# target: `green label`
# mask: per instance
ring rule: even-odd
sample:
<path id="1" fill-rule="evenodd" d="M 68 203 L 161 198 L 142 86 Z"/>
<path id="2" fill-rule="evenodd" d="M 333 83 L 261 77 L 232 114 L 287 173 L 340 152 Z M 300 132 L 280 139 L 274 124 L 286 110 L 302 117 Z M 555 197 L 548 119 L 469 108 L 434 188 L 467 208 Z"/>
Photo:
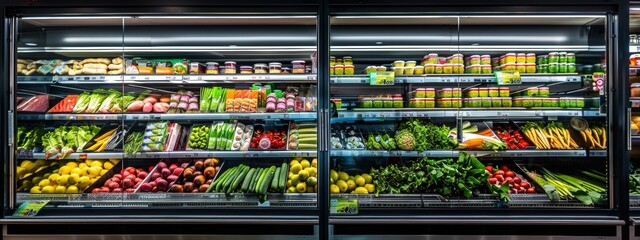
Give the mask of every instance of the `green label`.
<path id="1" fill-rule="evenodd" d="M 497 80 L 497 84 L 500 85 L 518 85 L 522 83 L 521 77 L 519 72 L 515 71 L 515 72 L 508 71 L 510 72 L 501 71 L 499 71 L 494 73 Z"/>
<path id="2" fill-rule="evenodd" d="M 331 214 L 342 215 L 356 215 L 359 213 L 358 206 L 358 200 L 356 199 L 347 199 L 340 198 L 336 199 L 331 199 L 330 208 L 330 212 Z"/>
<path id="3" fill-rule="evenodd" d="M 370 85 L 394 85 L 395 83 L 395 73 L 393 72 L 370 72 L 369 75 Z"/>
<path id="4" fill-rule="evenodd" d="M 17 210 L 14 212 L 13 216 L 22 217 L 29 217 L 36 216 L 42 208 L 48 204 L 49 200 L 44 200 L 42 201 L 29 201 L 25 202 L 19 206 Z"/>

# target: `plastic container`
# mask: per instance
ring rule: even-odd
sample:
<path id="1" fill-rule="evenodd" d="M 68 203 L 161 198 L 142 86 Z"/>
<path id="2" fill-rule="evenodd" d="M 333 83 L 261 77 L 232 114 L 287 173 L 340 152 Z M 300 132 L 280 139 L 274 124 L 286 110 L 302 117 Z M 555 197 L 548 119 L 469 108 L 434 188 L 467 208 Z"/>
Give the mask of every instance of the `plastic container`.
<path id="1" fill-rule="evenodd" d="M 453 60 L 452 63 L 457 64 L 463 64 L 464 62 L 464 56 L 461 54 L 453 54 L 452 57 Z"/>
<path id="2" fill-rule="evenodd" d="M 452 88 L 452 97 L 457 98 L 461 98 L 462 96 L 462 89 L 460 88 Z"/>
<path id="3" fill-rule="evenodd" d="M 487 97 L 482 97 L 484 98 L 480 98 L 481 103 L 481 107 L 485 108 L 489 108 L 493 105 L 492 104 L 491 98 Z"/>
<path id="4" fill-rule="evenodd" d="M 400 95 L 395 95 L 392 97 L 393 103 L 393 108 L 403 108 L 403 97 Z"/>
<path id="5" fill-rule="evenodd" d="M 451 88 L 443 88 L 442 90 L 438 91 L 438 97 L 441 98 L 449 98 L 453 97 L 453 89 Z"/>
<path id="6" fill-rule="evenodd" d="M 501 97 L 500 100 L 501 98 L 501 103 L 502 107 L 512 107 L 512 99 L 509 97 Z"/>
<path id="7" fill-rule="evenodd" d="M 489 95 L 489 88 L 485 88 L 487 87 L 483 88 L 478 88 L 478 96 L 481 97 L 488 97 Z"/>
<path id="8" fill-rule="evenodd" d="M 434 72 L 436 74 L 443 74 L 443 64 L 436 64 L 434 68 L 435 69 Z"/>
<path id="9" fill-rule="evenodd" d="M 488 96 L 491 97 L 499 97 L 500 95 L 500 89 L 497 87 L 490 87 L 488 90 Z"/>
<path id="10" fill-rule="evenodd" d="M 576 71 L 576 67 L 575 63 L 567 63 L 567 73 L 575 73 Z"/>
<path id="11" fill-rule="evenodd" d="M 473 97 L 475 98 L 469 98 L 469 100 L 468 102 L 470 107 L 479 108 L 477 107 L 482 107 L 482 99 L 477 97 Z"/>
<path id="12" fill-rule="evenodd" d="M 387 71 L 387 67 L 383 66 L 377 66 L 376 69 L 377 72 L 382 72 Z"/>
<path id="13" fill-rule="evenodd" d="M 490 55 L 481 55 L 480 58 L 480 64 L 483 65 L 491 65 L 492 62 L 491 57 Z"/>
<path id="14" fill-rule="evenodd" d="M 561 63 L 567 63 L 567 53 L 565 52 L 560 52 L 558 55 L 558 62 Z"/>
<path id="15" fill-rule="evenodd" d="M 475 98 L 479 96 L 479 89 L 477 88 L 469 88 L 471 89 L 467 90 L 467 97 L 471 98 Z"/>
<path id="16" fill-rule="evenodd" d="M 518 53 L 516 59 L 516 63 L 519 64 L 525 64 L 527 62 L 526 55 L 525 53 Z"/>
<path id="17" fill-rule="evenodd" d="M 558 102 L 558 106 L 562 108 L 568 108 L 569 104 L 569 100 L 568 99 L 570 98 L 565 97 L 561 97 Z"/>
<path id="18" fill-rule="evenodd" d="M 337 109 L 338 107 L 338 109 L 342 108 L 342 100 L 340 99 L 331 99 L 331 101 L 335 103 Z"/>
<path id="19" fill-rule="evenodd" d="M 330 75 L 335 75 L 335 66 L 330 66 Z"/>
<path id="20" fill-rule="evenodd" d="M 536 62 L 536 54 L 534 53 L 527 53 L 526 56 L 526 63 L 533 64 L 537 63 Z"/>
<path id="21" fill-rule="evenodd" d="M 346 65 L 353 65 L 353 60 L 351 56 L 344 56 L 343 59 L 343 64 Z M 294 67 L 295 69 L 295 64 Z M 294 71 L 293 73 L 295 73 Z M 293 65 L 293 62 L 292 63 Z"/>
<path id="22" fill-rule="evenodd" d="M 330 56 L 330 66 L 335 66 L 337 64 L 336 61 L 336 57 L 334 56 Z"/>
<path id="23" fill-rule="evenodd" d="M 559 99 L 557 98 L 549 98 L 548 105 L 549 103 L 549 107 L 553 107 L 556 108 L 559 106 Z"/>
<path id="24" fill-rule="evenodd" d="M 543 105 L 543 99 L 545 98 L 541 98 L 538 97 L 534 98 L 533 99 L 534 107 L 542 107 Z"/>
<path id="25" fill-rule="evenodd" d="M 337 75 L 344 75 L 345 70 L 345 66 L 343 65 L 335 65 L 334 68 L 334 74 Z M 270 73 L 273 73 L 274 69 L 272 69 L 271 63 L 270 65 Z M 279 71 L 278 72 L 279 74 Z"/>
<path id="26" fill-rule="evenodd" d="M 404 75 L 414 75 L 414 72 L 415 66 L 405 66 L 403 69 Z"/>
<path id="27" fill-rule="evenodd" d="M 258 64 L 254 64 L 254 73 L 259 74 L 267 74 L 269 70 L 267 64 L 261 63 L 256 63 Z"/>
<path id="28" fill-rule="evenodd" d="M 426 106 L 426 100 L 427 102 L 426 98 L 416 98 L 418 99 L 413 99 L 415 100 L 414 107 L 415 108 L 425 108 Z"/>
<path id="29" fill-rule="evenodd" d="M 567 63 L 563 63 L 565 62 L 557 64 L 559 65 L 558 69 L 558 73 L 567 73 Z"/>
<path id="30" fill-rule="evenodd" d="M 438 99 L 438 107 L 441 108 L 452 108 L 452 103 L 451 98 L 440 98 L 442 99 Z"/>
<path id="31" fill-rule="evenodd" d="M 240 74 L 253 74 L 253 67 L 249 66 L 241 66 L 240 69 Z"/>
<path id="32" fill-rule="evenodd" d="M 481 70 L 481 65 L 473 65 L 469 66 L 469 73 L 472 74 L 480 74 L 482 69 Z"/>
<path id="33" fill-rule="evenodd" d="M 305 67 L 305 61 L 303 60 L 296 60 L 291 62 L 293 67 L 292 69 L 292 73 L 297 74 L 302 74 L 306 72 Z M 347 57 L 344 57 L 343 60 L 345 65 L 351 65 L 353 64 L 350 57 L 348 57 L 349 59 L 349 63 L 347 63 Z"/>
<path id="34" fill-rule="evenodd" d="M 461 108 L 462 106 L 462 98 L 451 98 L 451 107 L 454 108 Z"/>
<path id="35" fill-rule="evenodd" d="M 354 75 L 355 73 L 355 67 L 352 65 L 345 65 L 344 68 L 344 75 Z M 295 72 L 295 69 L 294 70 Z"/>
<path id="36" fill-rule="evenodd" d="M 526 64 L 522 63 L 518 63 L 517 65 L 516 63 L 516 71 L 520 73 L 526 73 Z"/>
<path id="37" fill-rule="evenodd" d="M 524 107 L 529 108 L 534 107 L 535 103 L 534 102 L 535 99 L 531 97 L 527 97 L 525 98 L 520 98 L 522 101 L 522 107 Z"/>
<path id="38" fill-rule="evenodd" d="M 513 102 L 512 106 L 515 107 L 523 107 L 523 99 L 521 98 L 515 98 L 514 100 L 513 98 L 512 104 Z"/>
<path id="39" fill-rule="evenodd" d="M 575 53 L 567 53 L 566 57 L 567 59 L 567 63 L 574 63 L 575 65 L 576 61 L 576 58 Z"/>
<path id="40" fill-rule="evenodd" d="M 538 87 L 537 90 L 538 88 L 537 96 L 549 97 L 548 96 L 550 95 L 549 88 L 547 87 Z"/>
<path id="41" fill-rule="evenodd" d="M 269 73 L 272 74 L 278 74 L 282 73 L 282 65 L 281 63 L 273 62 L 271 63 L 269 63 Z M 344 70 L 343 65 L 335 65 L 335 74 L 338 75 L 342 75 L 344 74 Z M 340 67 L 340 69 L 337 68 Z"/>
<path id="42" fill-rule="evenodd" d="M 404 73 L 404 67 L 392 67 L 392 71 L 393 70 L 395 75 L 403 75 Z"/>
<path id="43" fill-rule="evenodd" d="M 477 65 L 481 64 L 481 59 L 480 55 L 471 55 L 470 57 L 469 55 L 468 61 L 470 65 Z"/>
<path id="44" fill-rule="evenodd" d="M 528 97 L 537 96 L 539 95 L 539 89 L 536 87 L 530 87 L 526 89 L 524 93 L 525 96 L 530 96 Z"/>
<path id="45" fill-rule="evenodd" d="M 492 72 L 492 66 L 487 64 L 483 65 L 481 65 L 481 73 L 484 74 L 491 74 Z"/>
<path id="46" fill-rule="evenodd" d="M 415 67 L 416 65 L 416 61 L 406 61 L 404 65 L 404 67 Z"/>
<path id="47" fill-rule="evenodd" d="M 415 98 L 425 98 L 426 96 L 426 89 L 424 88 L 419 88 L 415 90 L 414 95 Z"/>
<path id="48" fill-rule="evenodd" d="M 516 65 L 516 64 L 511 63 L 507 63 L 503 65 L 502 64 L 501 69 L 504 71 L 515 71 L 517 70 Z"/>
<path id="49" fill-rule="evenodd" d="M 558 73 L 559 71 L 559 64 L 556 62 L 550 62 L 548 65 L 548 73 Z"/>
<path id="50" fill-rule="evenodd" d="M 424 73 L 424 67 L 422 66 L 415 66 L 414 69 L 414 74 L 417 75 L 423 75 Z"/>
<path id="51" fill-rule="evenodd" d="M 207 62 L 206 65 L 206 69 L 205 73 L 208 74 L 219 74 L 219 64 L 216 62 Z"/>
<path id="52" fill-rule="evenodd" d="M 386 108 L 393 108 L 394 104 L 394 99 L 391 97 L 386 97 L 382 98 L 383 100 L 383 107 Z"/>
<path id="53" fill-rule="evenodd" d="M 499 97 L 492 97 L 490 98 L 491 102 L 491 107 L 502 107 L 502 99 Z"/>
<path id="54" fill-rule="evenodd" d="M 428 56 L 427 63 L 430 64 L 437 64 L 438 62 L 438 54 L 432 53 L 428 54 Z"/>
<path id="55" fill-rule="evenodd" d="M 547 57 L 543 55 L 541 56 L 537 56 L 536 61 L 537 65 L 547 64 L 548 63 L 547 61 Z"/>
<path id="56" fill-rule="evenodd" d="M 526 66 L 526 73 L 536 73 L 536 64 L 534 63 L 528 63 L 524 66 Z"/>
<path id="57" fill-rule="evenodd" d="M 225 66 L 224 73 L 227 74 L 236 74 L 236 62 L 232 61 L 227 61 L 226 63 L 225 61 Z"/>
<path id="58" fill-rule="evenodd" d="M 425 97 L 428 98 L 435 98 L 436 96 L 436 92 L 434 88 L 425 88 Z"/>
<path id="59" fill-rule="evenodd" d="M 456 74 L 463 74 L 465 70 L 464 64 L 455 64 L 453 69 L 453 73 Z"/>
<path id="60" fill-rule="evenodd" d="M 444 64 L 443 69 L 443 74 L 452 74 L 453 72 L 453 68 L 454 64 L 448 63 L 446 64 Z"/>
<path id="61" fill-rule="evenodd" d="M 505 64 L 512 63 L 516 63 L 517 61 L 517 55 L 514 53 L 507 53 L 506 55 L 505 53 L 505 58 L 504 62 Z"/>
<path id="62" fill-rule="evenodd" d="M 384 106 L 384 99 L 380 97 L 377 97 L 372 99 L 373 104 L 373 108 L 383 108 Z"/>
<path id="63" fill-rule="evenodd" d="M 579 98 L 575 98 L 576 103 L 576 107 L 579 108 L 583 108 L 585 107 L 585 103 L 584 98 L 580 97 Z"/>
<path id="64" fill-rule="evenodd" d="M 499 96 L 502 97 L 509 97 L 510 95 L 510 89 L 507 87 L 500 87 L 499 90 Z"/>
<path id="65" fill-rule="evenodd" d="M 552 52 L 548 54 L 548 64 L 554 63 L 558 63 L 559 62 L 558 53 L 556 52 Z"/>
<path id="66" fill-rule="evenodd" d="M 394 67 L 403 67 L 405 66 L 405 62 L 401 60 L 397 60 L 393 62 L 392 65 Z"/>
<path id="67" fill-rule="evenodd" d="M 369 97 L 365 97 L 360 99 L 360 107 L 365 108 L 373 108 L 373 99 Z"/>
<path id="68" fill-rule="evenodd" d="M 418 108 L 416 107 L 417 103 L 418 100 L 414 98 L 412 99 L 410 99 L 409 102 L 409 108 Z"/>
<path id="69" fill-rule="evenodd" d="M 424 108 L 434 108 L 436 107 L 436 103 L 434 98 L 425 98 L 423 102 L 424 102 Z"/>
<path id="70" fill-rule="evenodd" d="M 426 64 L 424 67 L 424 73 L 427 74 L 434 74 L 435 72 L 435 68 L 436 64 L 433 64 L 429 63 L 431 64 Z"/>

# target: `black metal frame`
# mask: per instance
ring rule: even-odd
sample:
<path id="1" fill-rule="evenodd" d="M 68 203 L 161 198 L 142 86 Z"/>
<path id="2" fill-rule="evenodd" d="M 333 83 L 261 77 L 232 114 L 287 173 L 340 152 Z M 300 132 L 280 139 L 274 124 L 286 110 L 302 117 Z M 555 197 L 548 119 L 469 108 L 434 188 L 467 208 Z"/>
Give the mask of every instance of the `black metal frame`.
<path id="1" fill-rule="evenodd" d="M 430 221 L 442 218 L 451 221 L 467 219 L 481 221 L 485 219 L 473 216 L 505 217 L 522 220 L 546 219 L 551 220 L 624 220 L 629 226 L 628 173 L 629 153 L 627 149 L 627 140 L 622 137 L 629 127 L 626 121 L 629 91 L 627 82 L 628 76 L 628 48 L 629 2 L 621 0 L 610 1 L 602 0 L 571 1 L 546 0 L 523 4 L 500 0 L 478 2 L 473 0 L 435 1 L 408 0 L 403 2 L 382 0 L 306 0 L 302 2 L 295 0 L 277 0 L 268 2 L 257 0 L 238 0 L 228 3 L 214 3 L 192 0 L 177 2 L 168 0 L 154 1 L 154 7 L 147 7 L 147 3 L 121 0 L 113 1 L 107 4 L 89 1 L 81 2 L 65 0 L 9 0 L 0 2 L 2 9 L 0 16 L 4 21 L 1 27 L 4 41 L 0 45 L 4 51 L 0 72 L 3 79 L 9 79 L 8 42 L 7 16 L 12 16 L 48 14 L 65 6 L 64 13 L 68 15 L 80 15 L 110 13 L 130 13 L 135 7 L 135 12 L 142 14 L 165 13 L 169 11 L 175 14 L 201 12 L 225 13 L 254 11 L 261 12 L 315 12 L 318 16 L 317 30 L 319 55 L 317 60 L 321 66 L 328 66 L 329 56 L 330 16 L 341 13 L 358 14 L 457 13 L 463 12 L 478 13 L 528 13 L 543 12 L 558 13 L 607 12 L 613 21 L 609 26 L 613 30 L 608 38 L 609 51 L 607 62 L 609 67 L 608 98 L 608 118 L 611 142 L 608 156 L 613 168 L 613 204 L 610 209 L 572 210 L 547 210 L 543 209 L 527 210 L 493 209 L 474 210 L 470 209 L 452 209 L 428 210 L 428 215 L 416 216 L 415 210 L 395 210 L 393 215 L 383 212 L 374 215 L 399 223 L 407 219 L 404 214 L 411 214 L 413 219 L 417 218 L 428 220 L 420 224 L 438 224 Z M 327 239 L 330 225 L 328 183 L 320 180 L 318 197 L 319 233 L 321 239 Z M 323 101 L 319 102 L 319 123 L 327 124 L 329 108 L 329 77 L 326 70 L 321 69 L 318 74 L 319 96 Z M 328 150 L 323 145 L 318 154 L 320 175 L 327 179 L 329 174 Z M 8 123 L 7 104 L 0 104 L 1 116 L 0 125 Z M 8 172 L 3 161 L 5 176 L 0 180 L 6 190 Z M 7 128 L 0 128 L 0 134 L 5 140 L 8 136 Z M 8 93 L 8 81 L 4 81 L 0 89 Z M 9 94 L 3 94 L 2 101 L 9 102 Z M 8 160 L 8 154 L 5 150 L 1 156 Z M 4 209 L 3 216 L 11 213 Z M 275 210 L 268 213 L 279 214 Z M 637 216 L 640 212 L 631 212 Z M 7 199 L 2 199 L 3 206 Z M 622 230 L 623 234 L 630 232 Z"/>

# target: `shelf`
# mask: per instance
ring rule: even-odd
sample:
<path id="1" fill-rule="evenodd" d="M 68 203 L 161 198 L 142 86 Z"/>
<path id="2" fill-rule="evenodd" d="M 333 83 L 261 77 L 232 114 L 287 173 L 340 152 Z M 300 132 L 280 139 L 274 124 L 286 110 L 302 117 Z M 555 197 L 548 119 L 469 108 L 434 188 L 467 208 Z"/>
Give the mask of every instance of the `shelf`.
<path id="1" fill-rule="evenodd" d="M 463 108 L 459 109 L 439 109 L 436 108 L 432 109 L 355 109 L 352 111 L 338 111 L 338 119 L 373 119 L 396 118 L 425 117 L 452 117 L 475 118 L 492 118 L 507 117 L 511 118 L 544 117 L 564 117 L 587 116 L 606 116 L 595 110 L 568 109 L 548 110 L 539 110 L 520 108 L 508 108 L 498 109 L 494 108 L 488 109 L 469 109 Z"/>
<path id="2" fill-rule="evenodd" d="M 153 207 L 210 208 L 238 207 L 242 208 L 267 207 L 316 207 L 317 203 L 317 194 L 313 193 L 296 193 L 292 194 L 270 193 L 267 202 L 260 204 L 258 195 L 254 194 L 244 194 L 240 193 L 228 195 L 221 193 L 132 193 L 128 194 L 116 193 L 80 194 L 37 194 L 17 193 L 17 200 L 18 204 L 25 201 L 49 200 L 47 207 L 76 208 L 99 207 L 131 207 L 135 208 L 140 207 L 146 208 Z"/>
<path id="3" fill-rule="evenodd" d="M 36 113 L 18 113 L 16 117 L 19 120 L 123 120 L 121 119 L 130 120 L 204 120 L 251 120 L 266 119 L 289 120 L 315 120 L 317 116 L 316 112 L 293 112 L 291 113 L 188 113 L 174 114 L 152 113 L 135 113 L 113 114 L 88 114 L 44 113 L 40 114 Z"/>
<path id="4" fill-rule="evenodd" d="M 633 108 L 640 108 L 640 97 L 630 97 L 630 101 L 632 109 Z"/>
<path id="5" fill-rule="evenodd" d="M 450 158 L 459 156 L 459 152 L 454 150 L 443 150 L 421 151 L 423 152 L 415 151 L 381 151 L 359 150 L 331 150 L 330 155 L 334 157 L 446 157 Z"/>
<path id="6" fill-rule="evenodd" d="M 395 77 L 395 83 L 399 84 L 408 83 L 416 84 L 417 83 L 496 83 L 496 77 L 492 74 L 480 74 L 476 75 L 466 74 L 462 74 L 456 75 L 453 74 L 449 75 L 417 75 L 413 76 L 401 75 Z M 574 74 L 521 74 L 522 83 L 550 83 L 573 82 L 581 82 L 581 76 Z M 348 76 L 331 76 L 330 83 L 335 84 L 369 84 L 369 79 L 368 75 L 350 75 Z"/>
<path id="7" fill-rule="evenodd" d="M 134 155 L 127 154 L 120 152 L 81 153 L 73 153 L 68 155 L 65 159 L 70 160 L 99 159 L 149 159 L 172 158 L 210 158 L 214 157 L 219 158 L 276 158 L 299 157 L 317 157 L 317 151 L 313 150 L 307 151 L 184 151 L 162 152 L 140 152 Z M 45 159 L 45 153 L 31 153 L 23 152 L 18 155 L 18 159 Z M 56 155 L 49 158 L 54 160 L 57 155 Z"/>
<path id="8" fill-rule="evenodd" d="M 317 78 L 316 74 L 236 74 L 232 75 L 99 75 L 77 76 L 18 76 L 18 84 L 68 84 L 72 85 L 77 84 L 186 84 L 229 83 L 250 82 L 261 81 L 291 83 L 313 83 L 317 82 Z"/>

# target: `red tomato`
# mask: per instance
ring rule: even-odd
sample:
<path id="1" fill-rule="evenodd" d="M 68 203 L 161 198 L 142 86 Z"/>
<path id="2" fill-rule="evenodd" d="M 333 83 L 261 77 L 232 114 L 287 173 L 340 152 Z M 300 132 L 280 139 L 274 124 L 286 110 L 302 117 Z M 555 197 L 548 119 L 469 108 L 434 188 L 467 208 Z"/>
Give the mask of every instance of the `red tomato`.
<path id="1" fill-rule="evenodd" d="M 488 180 L 490 184 L 496 184 L 498 180 L 495 178 L 489 178 Z"/>
<path id="2" fill-rule="evenodd" d="M 505 179 L 504 178 L 502 175 L 496 175 L 495 178 L 500 182 L 504 182 Z"/>
<path id="3" fill-rule="evenodd" d="M 510 190 L 510 194 L 512 192 L 517 194 L 518 193 L 518 189 L 517 188 L 513 188 Z"/>
<path id="4" fill-rule="evenodd" d="M 506 172 L 505 175 L 507 177 L 513 177 L 511 178 L 515 177 L 515 173 L 511 171 L 504 171 Z"/>
<path id="5" fill-rule="evenodd" d="M 505 165 L 503 165 L 500 169 L 505 172 L 509 171 L 509 168 Z"/>
<path id="6" fill-rule="evenodd" d="M 491 166 L 486 166 L 485 169 L 491 173 L 493 173 L 493 167 Z"/>
<path id="7" fill-rule="evenodd" d="M 535 190 L 536 189 L 532 187 L 527 189 L 527 193 L 536 193 Z"/>
<path id="8" fill-rule="evenodd" d="M 494 177 L 493 174 L 489 174 L 489 178 L 493 178 Z"/>
<path id="9" fill-rule="evenodd" d="M 519 190 L 519 192 L 524 193 L 526 192 L 526 189 L 522 187 L 520 187 Z"/>
<path id="10" fill-rule="evenodd" d="M 504 179 L 506 182 L 513 183 L 513 178 L 511 177 L 507 177 Z"/>
<path id="11" fill-rule="evenodd" d="M 502 176 L 506 173 L 502 170 L 498 170 L 494 172 L 494 176 L 498 176 L 498 175 Z"/>
<path id="12" fill-rule="evenodd" d="M 514 177 L 513 180 L 514 183 L 519 184 L 521 183 L 521 178 L 519 177 Z"/>
<path id="13" fill-rule="evenodd" d="M 520 182 L 520 187 L 527 188 L 527 189 L 531 187 L 530 183 L 528 182 L 522 182 L 521 184 Z"/>

